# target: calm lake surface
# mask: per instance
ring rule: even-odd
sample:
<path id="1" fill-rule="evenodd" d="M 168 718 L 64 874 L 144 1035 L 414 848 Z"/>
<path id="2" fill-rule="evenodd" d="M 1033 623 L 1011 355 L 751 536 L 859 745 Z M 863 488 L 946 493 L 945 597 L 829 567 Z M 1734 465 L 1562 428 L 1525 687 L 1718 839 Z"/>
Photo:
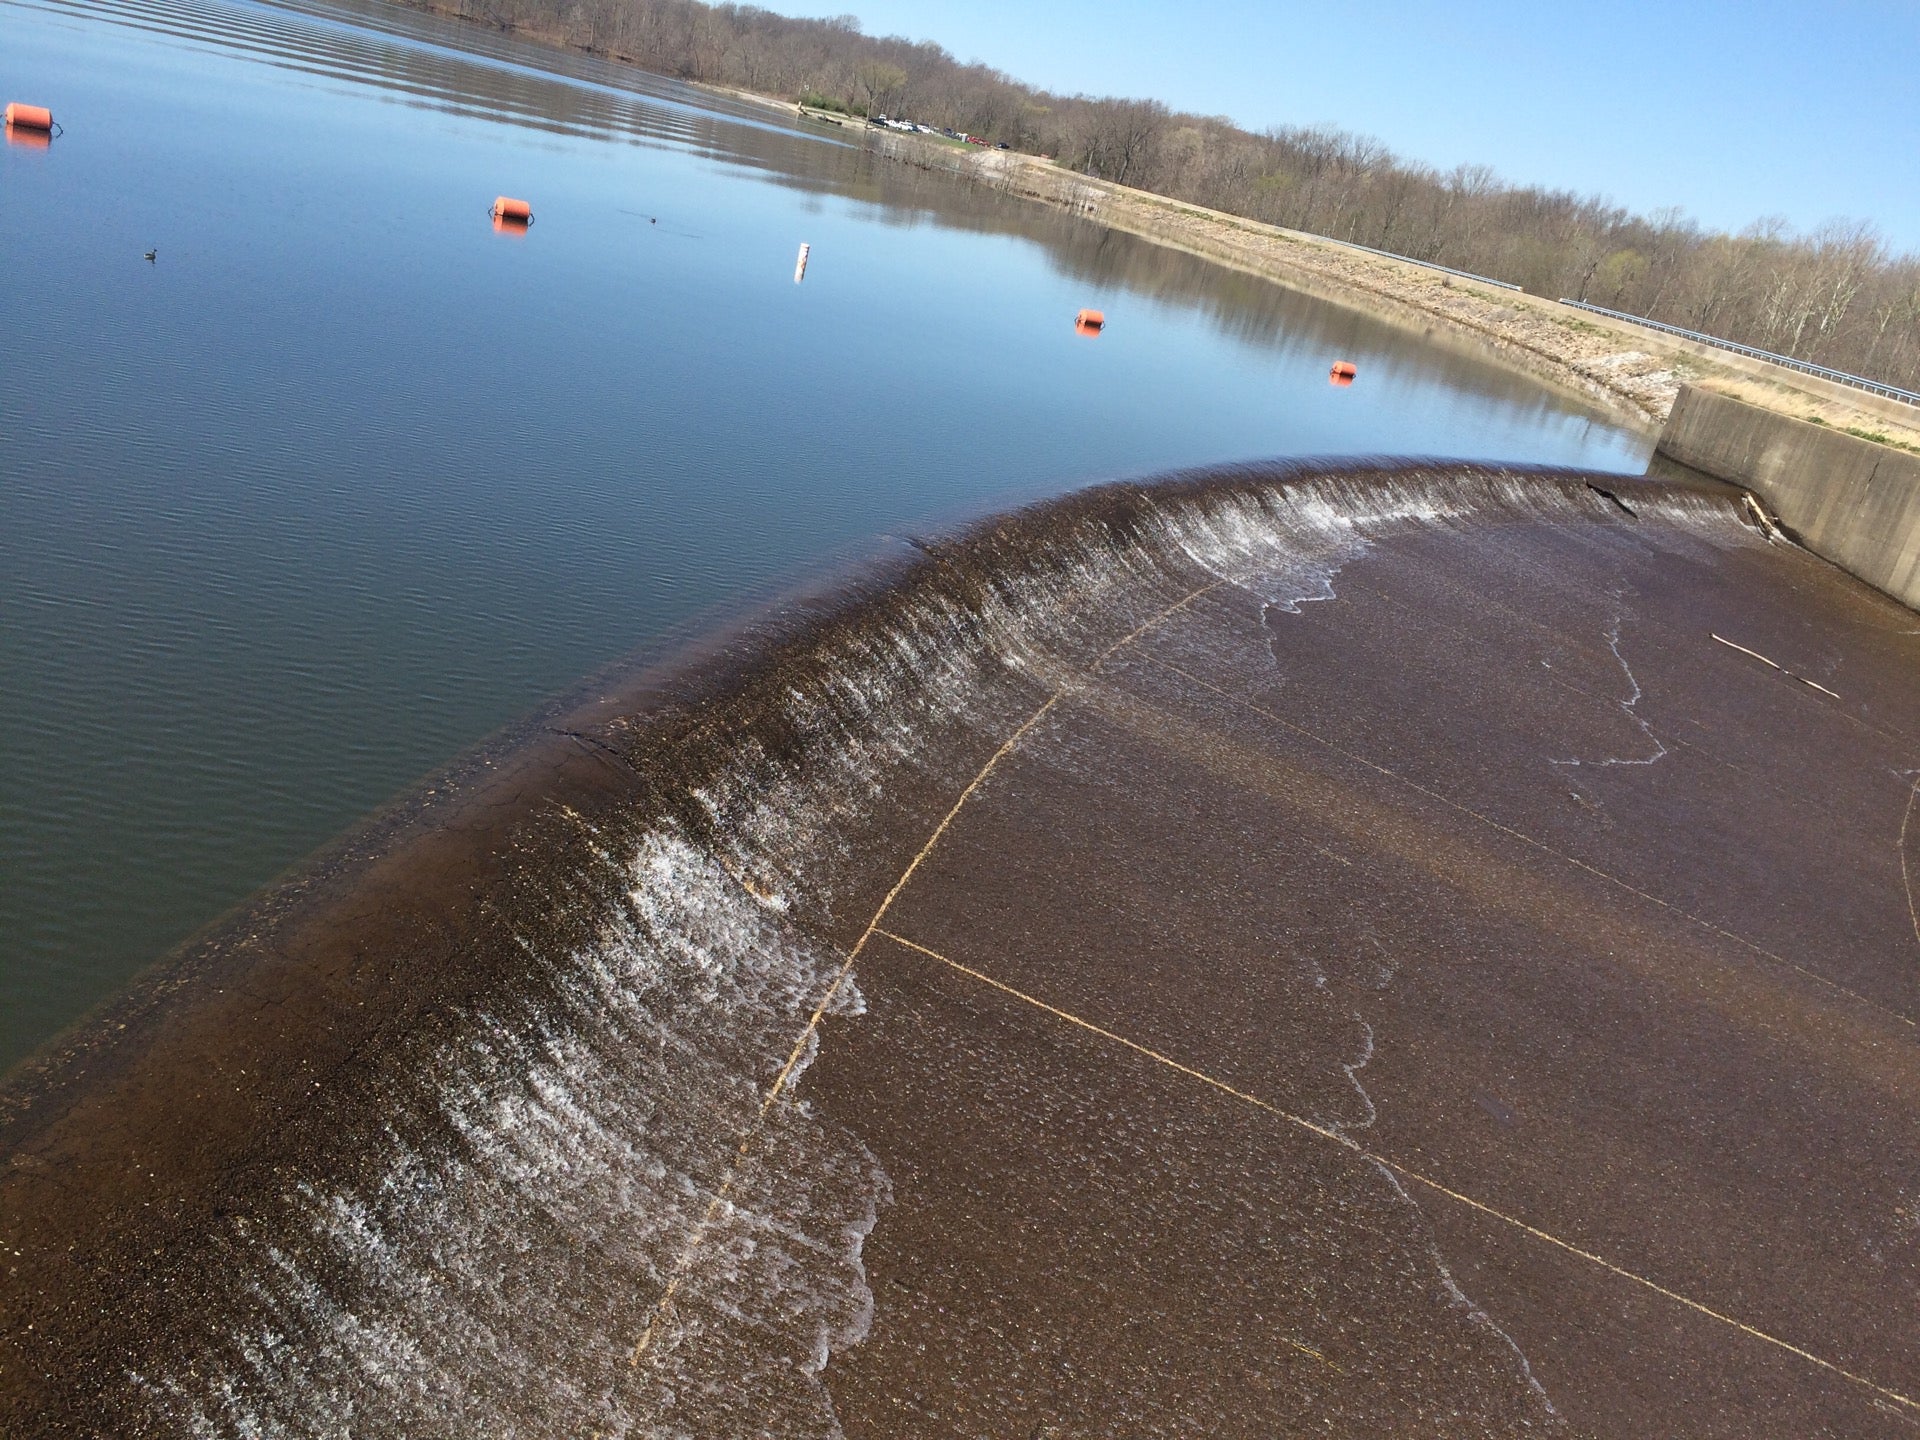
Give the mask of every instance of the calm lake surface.
<path id="1" fill-rule="evenodd" d="M 871 156 L 846 132 L 805 130 L 672 82 L 381 7 L 0 2 L 0 97 L 50 105 L 67 130 L 51 147 L 0 146 L 0 1065 L 37 1046 L 184 937 L 429 770 L 595 668 L 898 535 L 1104 479 L 1211 461 L 1285 455 L 1413 454 L 1564 463 L 1640 473 L 1651 442 L 1480 358 L 1074 219 Z M 528 196 L 537 222 L 527 234 L 495 234 L 485 212 L 497 193 Z M 1107 311 L 1108 332 L 1089 341 L 1070 322 L 1083 304 Z M 1358 362 L 1359 384 L 1333 390 L 1325 370 L 1338 357 Z M 806 282 L 791 278 L 800 242 L 813 246 Z"/>

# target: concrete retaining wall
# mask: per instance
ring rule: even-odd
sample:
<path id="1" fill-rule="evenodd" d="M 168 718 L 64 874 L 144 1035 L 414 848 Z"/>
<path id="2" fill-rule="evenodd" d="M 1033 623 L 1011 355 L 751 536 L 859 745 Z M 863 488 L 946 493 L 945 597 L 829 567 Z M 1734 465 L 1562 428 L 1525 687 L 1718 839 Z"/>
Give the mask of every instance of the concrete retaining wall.
<path id="1" fill-rule="evenodd" d="M 1682 388 L 1657 447 L 1659 452 L 1682 464 L 1753 491 L 1795 536 L 1812 550 L 1911 607 L 1920 609 L 1920 457 L 1691 387 Z"/>

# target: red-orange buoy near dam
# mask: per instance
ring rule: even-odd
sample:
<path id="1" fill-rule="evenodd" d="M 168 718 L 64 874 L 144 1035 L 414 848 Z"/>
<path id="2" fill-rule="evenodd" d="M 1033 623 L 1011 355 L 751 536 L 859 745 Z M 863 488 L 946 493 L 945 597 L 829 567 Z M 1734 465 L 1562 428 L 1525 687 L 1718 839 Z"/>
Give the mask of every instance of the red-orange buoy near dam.
<path id="1" fill-rule="evenodd" d="M 5 125 L 10 129 L 51 133 L 55 128 L 50 109 L 16 102 L 10 102 L 5 106 L 4 117 Z"/>
<path id="2" fill-rule="evenodd" d="M 1084 335 L 1097 335 L 1103 329 L 1105 322 L 1104 314 L 1099 309 L 1083 308 L 1076 314 L 1075 327 L 1077 332 Z"/>
<path id="3" fill-rule="evenodd" d="M 497 197 L 489 213 L 495 220 L 497 229 L 507 224 L 523 227 L 531 225 L 533 218 L 530 203 L 524 200 L 503 196 Z"/>
<path id="4" fill-rule="evenodd" d="M 1352 362 L 1344 361 L 1337 361 L 1331 366 L 1330 377 L 1335 383 L 1351 384 L 1357 374 L 1357 368 Z"/>

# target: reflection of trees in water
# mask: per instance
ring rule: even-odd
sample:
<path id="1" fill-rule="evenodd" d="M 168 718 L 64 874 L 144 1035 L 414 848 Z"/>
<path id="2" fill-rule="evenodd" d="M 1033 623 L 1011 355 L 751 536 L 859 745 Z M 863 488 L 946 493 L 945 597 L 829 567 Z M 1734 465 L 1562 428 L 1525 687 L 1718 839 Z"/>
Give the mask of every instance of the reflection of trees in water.
<path id="1" fill-rule="evenodd" d="M 214 39 L 282 69 L 369 84 L 420 108 L 511 123 L 549 133 L 674 147 L 807 196 L 831 195 L 872 206 L 868 219 L 896 228 L 928 225 L 980 234 L 1022 237 L 1040 246 L 1054 269 L 1101 296 L 1117 292 L 1198 311 L 1220 332 L 1252 345 L 1286 352 L 1310 348 L 1389 357 L 1407 348 L 1407 332 L 1360 313 L 966 179 L 967 152 L 945 152 L 882 135 L 799 132 L 770 120 L 762 109 L 595 57 L 544 48 L 472 26 L 449 33 L 444 22 L 401 9 L 348 0 L 309 11 L 263 10 L 243 33 L 205 16 L 172 20 L 183 36 Z M 1532 387 L 1493 365 L 1454 365 L 1451 383 L 1508 401 L 1528 399 Z M 1438 358 L 1430 340 L 1422 345 L 1425 365 Z M 873 74 L 877 86 L 895 85 L 892 73 Z M 1454 346 L 1471 357 L 1471 344 Z"/>
<path id="2" fill-rule="evenodd" d="M 1506 188 L 1486 166 L 1462 166 L 1444 175 L 1399 161 L 1377 141 L 1325 128 L 1248 134 L 1219 119 L 1173 114 L 1155 103 L 1041 95 L 981 66 L 959 66 L 939 47 L 861 36 L 856 22 L 794 20 L 747 8 L 715 10 L 685 0 L 413 0 L 478 23 L 459 32 L 455 50 L 431 19 L 348 0 L 315 16 L 350 15 L 364 30 L 260 15 L 239 44 L 286 68 L 369 80 L 428 108 L 512 120 L 542 130 L 679 145 L 790 182 L 893 205 L 898 186 L 875 177 L 849 189 L 834 146 L 775 127 L 753 108 L 600 57 L 612 54 L 667 74 L 771 93 L 825 92 L 858 106 L 910 108 L 921 118 L 1056 154 L 1069 168 L 1288 227 L 1360 242 L 1515 281 L 1534 293 L 1572 296 L 1909 385 L 1920 384 L 1920 258 L 1893 256 L 1870 225 L 1841 221 L 1799 237 L 1775 219 L 1732 236 L 1706 233 L 1675 209 L 1646 218 L 1571 193 Z M 1236 332 L 1258 338 L 1261 305 L 1218 318 Z M 567 52 L 531 49 L 508 29 L 575 48 Z M 964 155 L 931 152 L 916 163 L 958 167 Z M 383 41 L 382 31 L 429 43 L 403 46 Z"/>
<path id="3" fill-rule="evenodd" d="M 1893 255 L 1871 225 L 1838 221 L 1801 236 L 1770 220 L 1733 235 L 1709 232 L 1676 209 L 1641 217 L 1599 198 L 1504 183 L 1483 164 L 1444 171 L 1395 157 L 1379 140 L 1326 127 L 1280 128 L 1253 135 L 1222 118 L 1173 113 L 1158 102 L 1039 92 L 983 65 L 962 65 L 937 45 L 862 35 L 854 17 L 801 21 L 749 6 L 708 7 L 693 0 L 411 0 L 418 5 L 685 78 L 785 96 L 813 92 L 860 111 L 887 109 L 1057 158 L 1066 168 L 1235 214 L 1383 249 L 1510 281 L 1534 293 L 1582 299 L 1909 385 L 1920 384 L 1920 257 Z"/>
<path id="4" fill-rule="evenodd" d="M 863 149 L 838 151 L 842 167 L 834 177 L 771 176 L 775 183 L 803 186 L 831 182 L 838 193 L 872 203 L 882 224 L 906 227 L 928 224 L 983 234 L 1019 236 L 1040 245 L 1052 267 L 1100 296 L 1118 292 L 1204 314 L 1218 332 L 1251 345 L 1283 352 L 1325 352 L 1326 358 L 1368 356 L 1390 367 L 1417 347 L 1422 369 L 1444 368 L 1450 386 L 1507 404 L 1547 404 L 1537 385 L 1496 360 L 1479 341 L 1423 326 L 1417 334 L 1368 314 L 1174 248 L 1157 244 L 1073 214 L 1012 196 L 983 184 L 958 184 L 948 173 L 900 164 Z"/>

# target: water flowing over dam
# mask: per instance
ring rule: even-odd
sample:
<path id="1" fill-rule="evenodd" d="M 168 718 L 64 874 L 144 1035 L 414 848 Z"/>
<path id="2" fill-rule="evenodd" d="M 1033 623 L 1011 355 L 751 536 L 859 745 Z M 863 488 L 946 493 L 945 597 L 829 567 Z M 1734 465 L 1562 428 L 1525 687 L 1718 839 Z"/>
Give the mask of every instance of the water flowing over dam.
<path id="1" fill-rule="evenodd" d="M 1909 838 L 1920 716 L 1913 615 L 1755 525 L 1730 489 L 1480 465 L 1249 466 L 1097 488 L 981 523 L 770 616 L 671 669 L 608 675 L 458 767 L 205 935 L 20 1073 L 0 1097 L 0 1433 L 10 1436 L 1275 1435 L 1902 1435 L 1920 1420 L 1920 1097 Z"/>

